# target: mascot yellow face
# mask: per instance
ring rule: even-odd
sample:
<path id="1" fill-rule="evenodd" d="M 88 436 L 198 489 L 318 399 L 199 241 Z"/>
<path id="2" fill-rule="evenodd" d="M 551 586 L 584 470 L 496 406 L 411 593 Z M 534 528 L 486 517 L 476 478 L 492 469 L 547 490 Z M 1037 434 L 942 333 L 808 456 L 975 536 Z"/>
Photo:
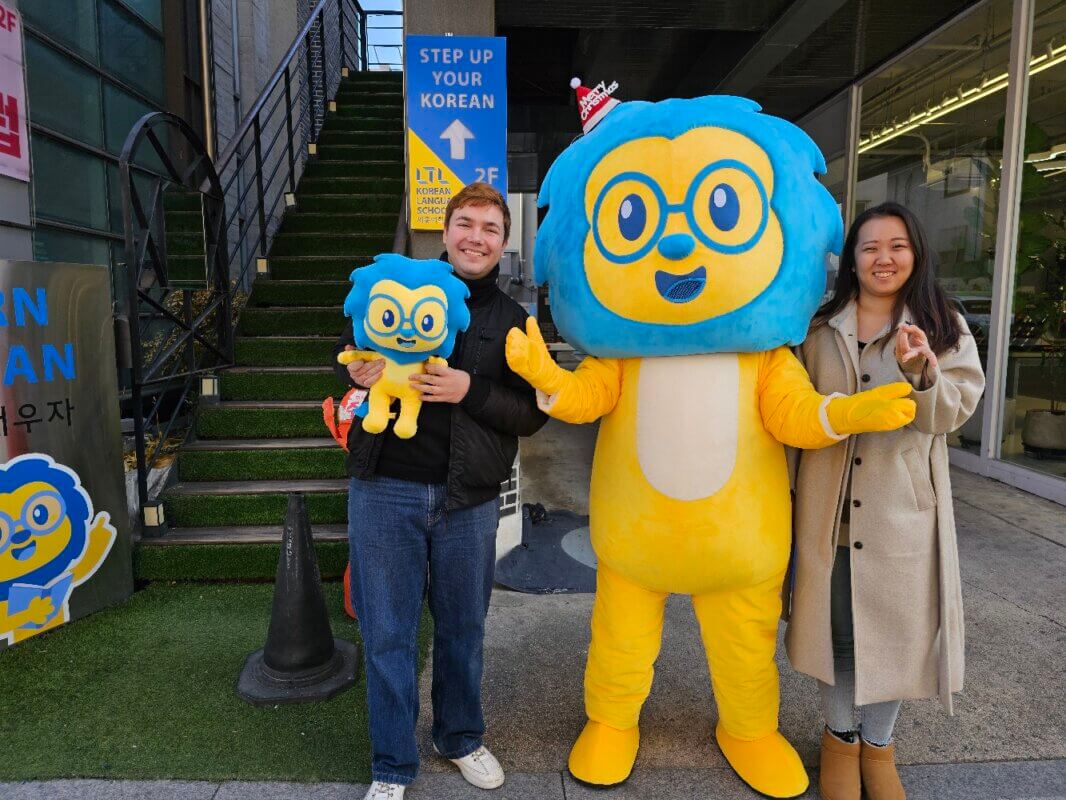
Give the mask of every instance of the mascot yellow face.
<path id="1" fill-rule="evenodd" d="M 0 495 L 0 582 L 6 581 L 28 575 L 57 560 L 72 542 L 73 527 L 67 513 L 66 503 L 63 496 L 57 488 L 45 482 L 37 481 L 23 485 L 12 493 Z M 84 521 L 79 521 L 79 527 L 84 528 Z"/>
<path id="2" fill-rule="evenodd" d="M 377 349 L 384 352 L 397 351 L 405 353 L 425 353 L 437 350 L 447 335 L 448 329 L 448 301 L 443 289 L 436 285 L 427 285 L 410 289 L 393 280 L 380 280 L 372 287 L 364 321 L 365 334 Z"/>
<path id="3" fill-rule="evenodd" d="M 716 127 L 694 129 L 674 139 L 649 137 L 632 140 L 613 150 L 595 166 L 586 185 L 585 204 L 592 212 L 592 223 L 584 245 L 584 266 L 591 291 L 606 308 L 626 319 L 645 323 L 686 324 L 716 317 L 743 306 L 761 294 L 776 277 L 783 253 L 782 227 L 769 201 L 774 189 L 774 173 L 769 157 L 757 143 L 740 133 Z M 707 153 L 729 154 L 708 162 Z"/>

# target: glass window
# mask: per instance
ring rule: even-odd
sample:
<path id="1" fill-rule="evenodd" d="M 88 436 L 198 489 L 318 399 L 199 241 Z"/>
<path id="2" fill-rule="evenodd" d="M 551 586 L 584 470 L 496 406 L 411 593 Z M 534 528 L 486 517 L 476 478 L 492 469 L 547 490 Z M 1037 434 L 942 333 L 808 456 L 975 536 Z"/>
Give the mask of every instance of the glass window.
<path id="1" fill-rule="evenodd" d="M 134 11 L 158 29 L 162 29 L 162 21 L 161 0 L 121 0 L 125 5 Z"/>
<path id="2" fill-rule="evenodd" d="M 33 0 L 21 4 L 20 10 L 26 19 L 32 26 L 77 51 L 94 62 L 98 62 L 96 0 Z"/>
<path id="3" fill-rule="evenodd" d="M 1066 7 L 1059 1 L 1042 0 L 1036 3 L 1029 75 L 1029 95 L 1024 144 L 1024 157 L 1020 206 L 1020 228 L 1017 246 L 1006 384 L 1001 455 L 1004 459 L 1066 478 L 1066 114 Z"/>
<path id="4" fill-rule="evenodd" d="M 849 108 L 849 92 L 845 91 L 797 123 L 817 144 L 826 161 L 826 173 L 819 179 L 836 201 L 842 216 L 847 188 L 846 183 L 847 161 L 846 157 Z M 835 282 L 839 261 L 838 256 L 831 256 L 827 259 L 826 282 L 826 295 L 830 292 Z"/>
<path id="5" fill-rule="evenodd" d="M 106 81 L 103 89 L 104 99 L 106 136 L 106 148 L 117 155 L 121 154 L 125 140 L 133 126 L 142 116 L 156 110 Z"/>
<path id="6" fill-rule="evenodd" d="M 854 212 L 890 199 L 909 207 L 924 224 L 930 243 L 939 258 L 939 279 L 976 337 L 983 364 L 987 364 L 987 331 L 990 324 L 991 293 L 994 264 L 1012 10 L 1010 0 L 992 0 L 863 84 Z M 968 423 L 948 438 L 951 444 L 977 450 L 981 437 L 982 403 Z"/>
<path id="7" fill-rule="evenodd" d="M 25 38 L 29 100 L 34 122 L 95 146 L 102 146 L 100 81 L 97 76 L 30 35 Z"/>
<path id="8" fill-rule="evenodd" d="M 41 217 L 103 230 L 107 228 L 107 204 L 104 161 L 35 133 L 31 143 L 34 178 L 34 202 L 36 214 Z"/>
<path id="9" fill-rule="evenodd" d="M 100 7 L 101 59 L 104 68 L 131 85 L 140 89 L 161 104 L 164 102 L 164 65 L 162 41 L 140 22 L 109 0 L 102 0 Z"/>
<path id="10" fill-rule="evenodd" d="M 109 244 L 107 239 L 50 229 L 41 225 L 33 232 L 34 260 L 105 265 L 109 265 Z"/>

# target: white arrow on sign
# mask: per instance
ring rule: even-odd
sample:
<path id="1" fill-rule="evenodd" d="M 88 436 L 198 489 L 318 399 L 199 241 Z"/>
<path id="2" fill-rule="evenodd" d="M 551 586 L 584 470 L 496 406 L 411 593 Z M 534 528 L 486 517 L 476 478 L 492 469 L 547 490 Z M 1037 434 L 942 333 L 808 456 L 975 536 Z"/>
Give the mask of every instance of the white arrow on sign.
<path id="1" fill-rule="evenodd" d="M 444 139 L 450 140 L 450 158 L 454 160 L 465 160 L 465 144 L 467 139 L 475 139 L 474 135 L 459 119 L 455 119 L 444 131 L 439 138 Z"/>

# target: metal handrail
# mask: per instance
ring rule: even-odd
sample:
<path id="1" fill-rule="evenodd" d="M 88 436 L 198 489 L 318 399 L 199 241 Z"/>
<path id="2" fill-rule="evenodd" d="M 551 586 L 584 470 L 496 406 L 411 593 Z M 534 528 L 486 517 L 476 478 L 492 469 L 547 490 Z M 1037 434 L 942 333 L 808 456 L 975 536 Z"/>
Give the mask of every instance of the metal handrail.
<path id="1" fill-rule="evenodd" d="M 126 250 L 125 288 L 118 299 L 128 389 L 124 395 L 131 401 L 137 459 L 139 498 L 142 508 L 155 500 L 149 497 L 148 476 L 162 449 L 149 453 L 145 442 L 150 434 L 162 444 L 179 427 L 180 410 L 198 396 L 198 379 L 234 365 L 235 313 L 251 283 L 249 269 L 255 258 L 265 258 L 306 162 L 318 140 L 343 75 L 348 69 L 367 70 L 367 13 L 357 0 L 319 0 L 220 156 L 213 162 L 196 133 L 180 118 L 163 111 L 141 118 L 128 135 L 120 161 Z M 196 287 L 179 285 L 168 265 L 164 199 L 175 186 L 199 198 L 207 272 Z M 163 167 L 147 171 L 143 163 L 147 153 Z"/>

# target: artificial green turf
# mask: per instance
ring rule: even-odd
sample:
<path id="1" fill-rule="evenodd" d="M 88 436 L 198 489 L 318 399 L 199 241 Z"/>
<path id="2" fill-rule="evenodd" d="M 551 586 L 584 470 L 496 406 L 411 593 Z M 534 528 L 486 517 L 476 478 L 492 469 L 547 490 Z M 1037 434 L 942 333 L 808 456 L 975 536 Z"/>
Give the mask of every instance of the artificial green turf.
<path id="1" fill-rule="evenodd" d="M 205 251 L 204 233 L 200 232 L 168 232 L 166 236 L 168 259 L 170 255 L 177 256 L 198 256 L 202 258 Z"/>
<path id="2" fill-rule="evenodd" d="M 271 251 L 272 256 L 328 255 L 359 257 L 373 256 L 383 252 L 391 252 L 393 236 L 381 234 L 364 235 L 356 234 L 286 234 L 277 236 Z M 323 182 L 323 186 L 342 180 L 360 180 L 358 179 L 331 179 Z M 329 191 L 336 191 L 338 187 L 332 187 Z M 384 178 L 382 183 L 389 183 Z"/>
<path id="3" fill-rule="evenodd" d="M 305 335 L 338 336 L 343 332 L 346 322 L 339 304 L 336 309 L 281 311 L 274 309 L 245 308 L 242 312 L 239 327 L 239 335 L 250 336 L 300 336 Z"/>
<path id="4" fill-rule="evenodd" d="M 311 259 L 295 257 L 287 258 L 273 258 L 269 260 L 271 276 L 279 280 L 318 280 L 341 281 L 348 280 L 353 270 L 370 262 L 371 256 L 357 257 L 343 256 Z"/>
<path id="5" fill-rule="evenodd" d="M 374 132 L 402 134 L 402 117 L 398 115 L 387 117 L 369 117 L 353 115 L 343 115 L 339 114 L 332 115 L 329 125 L 331 131 L 343 131 L 355 134 L 365 132 Z"/>
<path id="6" fill-rule="evenodd" d="M 135 548 L 133 564 L 134 576 L 137 581 L 172 581 L 176 580 L 239 581 L 271 580 L 275 577 L 279 554 L 280 544 L 251 544 L 177 545 L 158 546 L 141 544 Z M 324 579 L 341 577 L 347 564 L 348 547 L 346 542 L 322 541 L 315 543 L 321 575 Z"/>
<path id="7" fill-rule="evenodd" d="M 8 744 L 8 757 L 0 760 L 0 779 L 19 780 L 86 777 L 139 779 L 270 780 L 368 782 L 370 757 L 363 672 L 354 687 L 326 702 L 256 708 L 235 696 L 234 684 L 246 656 L 264 645 L 269 620 L 273 585 L 237 585 L 153 585 L 135 594 L 128 602 L 21 644 L 0 656 L 0 734 Z M 340 582 L 323 585 L 335 637 L 359 642 L 358 625 L 342 615 Z M 420 661 L 424 661 L 432 629 L 425 614 L 418 635 Z"/>
<path id="8" fill-rule="evenodd" d="M 384 192 L 371 194 L 351 195 L 324 192 L 316 194 L 308 193 L 297 197 L 297 212 L 356 213 L 365 212 L 399 214 L 403 196 L 395 192 Z"/>
<path id="9" fill-rule="evenodd" d="M 326 365 L 331 363 L 333 348 L 337 339 L 333 337 L 322 339 L 277 339 L 265 337 L 241 337 L 236 342 L 236 353 L 237 363 L 243 366 L 253 365 L 258 366 Z"/>
<path id="10" fill-rule="evenodd" d="M 237 495 L 190 495 L 165 492 L 163 496 L 166 510 L 166 518 L 172 527 L 206 527 L 252 525 L 282 525 L 286 515 L 288 496 L 282 493 Z M 304 494 L 310 523 L 345 523 L 347 519 L 347 491 L 334 492 L 317 492 Z"/>
<path id="11" fill-rule="evenodd" d="M 339 285 L 327 283 L 294 283 L 265 280 L 256 280 L 249 301 L 256 306 L 329 306 L 342 304 L 351 287 L 350 283 Z"/>
<path id="12" fill-rule="evenodd" d="M 283 227 L 284 232 L 301 233 L 330 232 L 354 232 L 392 234 L 395 230 L 398 216 L 398 209 L 391 212 L 367 213 L 346 213 L 324 212 L 310 213 L 302 211 L 290 213 L 286 218 Z"/>
<path id="13" fill-rule="evenodd" d="M 196 433 L 199 438 L 206 439 L 232 438 L 237 439 L 280 438 L 296 438 L 328 435 L 320 408 L 276 409 L 239 409 L 200 407 L 196 423 Z"/>
<path id="14" fill-rule="evenodd" d="M 180 480 L 187 481 L 271 480 L 292 479 L 316 479 L 345 478 L 344 466 L 345 452 L 339 445 L 334 448 L 298 450 L 289 449 L 275 450 L 258 449 L 252 450 L 188 451 L 180 454 L 178 466 Z M 322 429 L 323 435 L 328 435 L 323 424 Z"/>
<path id="15" fill-rule="evenodd" d="M 290 373 L 223 373 L 221 380 L 222 400 L 314 400 L 321 401 L 330 396 L 342 395 L 347 390 L 332 372 Z"/>
<path id="16" fill-rule="evenodd" d="M 168 233 L 192 232 L 196 232 L 202 235 L 203 229 L 203 216 L 201 211 L 198 209 L 194 211 L 167 211 L 165 215 L 166 229 Z"/>
<path id="17" fill-rule="evenodd" d="M 355 131 L 332 127 L 333 123 L 327 122 L 322 131 L 319 140 L 320 152 L 325 152 L 325 146 L 331 144 L 355 144 L 403 146 L 403 130 L 377 131 Z"/>
<path id="18" fill-rule="evenodd" d="M 403 162 L 396 162 L 384 163 L 359 160 L 336 160 L 337 156 L 327 152 L 324 147 L 323 155 L 313 161 L 305 174 L 310 178 L 349 177 L 377 177 L 394 179 L 403 177 Z"/>

